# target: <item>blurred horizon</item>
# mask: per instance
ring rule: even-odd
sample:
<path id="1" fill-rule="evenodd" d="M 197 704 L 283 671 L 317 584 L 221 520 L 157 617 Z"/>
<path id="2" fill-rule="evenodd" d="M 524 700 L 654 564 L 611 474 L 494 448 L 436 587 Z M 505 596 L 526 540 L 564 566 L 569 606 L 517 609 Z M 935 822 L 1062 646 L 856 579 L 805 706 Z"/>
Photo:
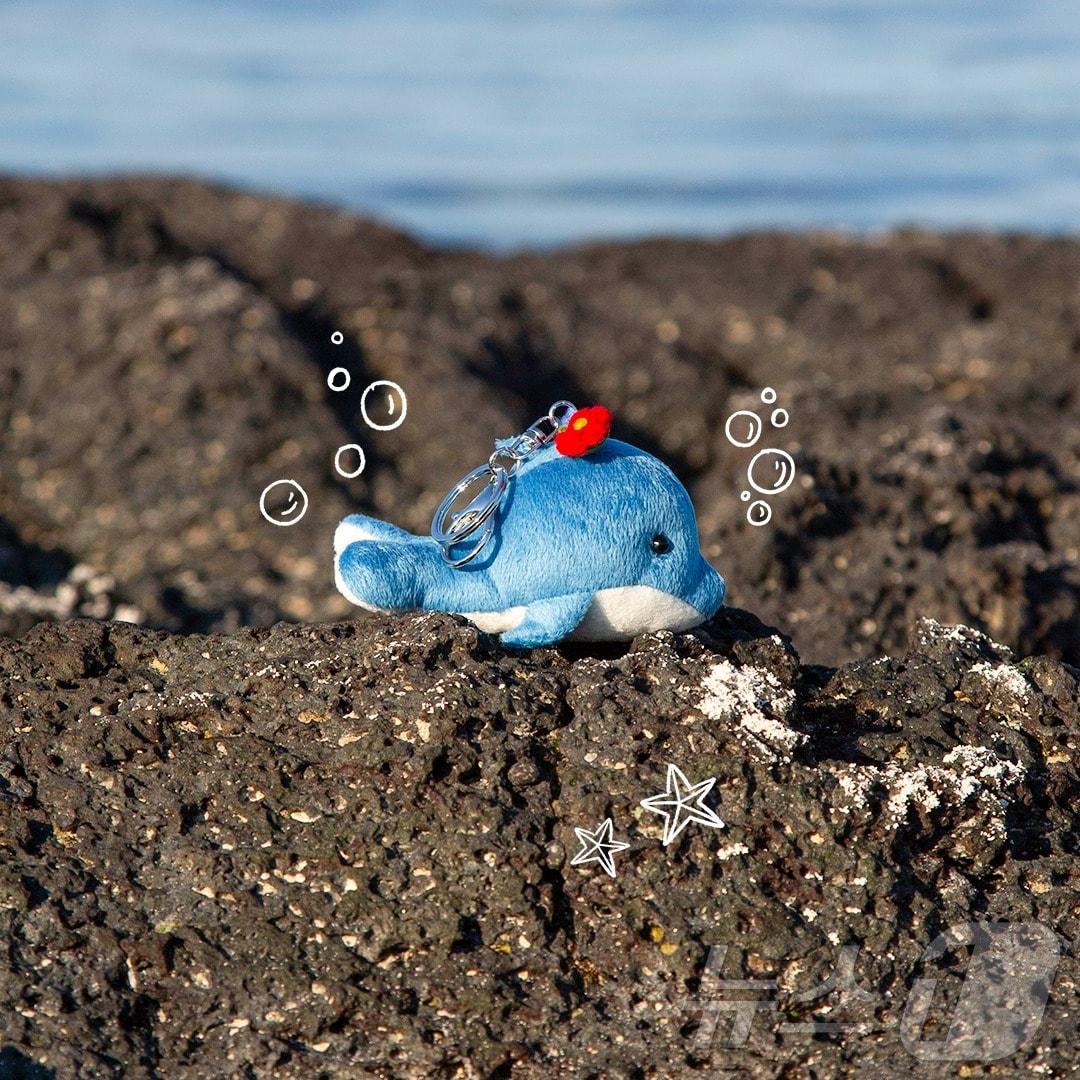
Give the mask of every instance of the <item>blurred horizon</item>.
<path id="1" fill-rule="evenodd" d="M 1080 218 L 1080 19 L 1063 0 L 1028 4 L 869 0 L 738 0 L 732 3 L 578 0 L 528 4 L 518 0 L 453 0 L 435 8 L 410 0 L 356 4 L 147 0 L 136 7 L 116 0 L 0 0 L 0 38 L 6 45 L 0 76 L 0 172 L 45 175 L 114 172 L 180 173 L 344 205 L 413 231 L 426 240 L 500 249 L 662 233 L 712 235 L 750 228 L 884 228 L 900 225 L 1072 232 Z"/>

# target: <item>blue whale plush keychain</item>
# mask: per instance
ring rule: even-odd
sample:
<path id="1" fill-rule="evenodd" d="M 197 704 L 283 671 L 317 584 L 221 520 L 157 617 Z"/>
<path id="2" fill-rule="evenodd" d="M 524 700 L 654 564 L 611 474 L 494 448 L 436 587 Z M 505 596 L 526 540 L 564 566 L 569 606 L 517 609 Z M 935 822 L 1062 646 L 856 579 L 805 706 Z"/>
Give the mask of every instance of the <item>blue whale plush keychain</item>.
<path id="1" fill-rule="evenodd" d="M 684 487 L 662 462 L 642 450 L 608 437 L 612 416 L 602 405 L 578 410 L 568 402 L 559 402 L 517 438 L 499 441 L 487 464 L 472 471 L 450 490 L 435 514 L 430 536 L 418 536 L 364 515 L 348 515 L 337 527 L 334 540 L 336 587 L 353 603 L 369 611 L 432 610 L 459 613 L 509 646 L 535 647 L 567 638 L 586 641 L 625 640 L 650 630 L 687 630 L 709 619 L 723 604 L 726 582 L 701 554 L 693 505 Z"/>

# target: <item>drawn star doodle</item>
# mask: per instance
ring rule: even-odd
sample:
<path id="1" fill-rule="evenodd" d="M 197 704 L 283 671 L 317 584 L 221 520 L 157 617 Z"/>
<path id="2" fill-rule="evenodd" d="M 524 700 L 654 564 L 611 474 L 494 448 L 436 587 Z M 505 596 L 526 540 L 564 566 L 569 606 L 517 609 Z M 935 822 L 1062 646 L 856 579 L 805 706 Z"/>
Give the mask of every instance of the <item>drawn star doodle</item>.
<path id="1" fill-rule="evenodd" d="M 711 828 L 723 828 L 724 823 L 711 808 L 705 805 L 704 799 L 716 782 L 715 776 L 693 785 L 676 765 L 668 764 L 666 791 L 643 800 L 639 803 L 644 809 L 664 817 L 663 845 L 667 846 L 674 841 L 691 821 Z"/>
<path id="2" fill-rule="evenodd" d="M 599 863 L 609 876 L 613 878 L 617 875 L 612 855 L 629 847 L 628 843 L 612 841 L 613 823 L 610 817 L 601 822 L 594 832 L 579 827 L 574 830 L 582 847 L 571 861 L 572 867 L 594 862 Z"/>

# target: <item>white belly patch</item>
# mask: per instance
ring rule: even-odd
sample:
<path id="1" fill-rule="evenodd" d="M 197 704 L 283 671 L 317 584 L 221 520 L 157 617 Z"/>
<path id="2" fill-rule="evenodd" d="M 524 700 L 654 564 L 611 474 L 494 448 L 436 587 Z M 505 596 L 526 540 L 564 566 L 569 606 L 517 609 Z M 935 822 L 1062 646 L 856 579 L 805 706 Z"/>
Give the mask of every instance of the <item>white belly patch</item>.
<path id="1" fill-rule="evenodd" d="M 501 611 L 487 612 L 468 612 L 460 613 L 482 631 L 491 634 L 499 634 L 514 628 L 520 624 L 524 617 L 527 609 L 523 606 L 514 606 Z"/>
<path id="2" fill-rule="evenodd" d="M 599 590 L 581 622 L 569 636 L 569 640 L 586 641 L 627 640 L 643 633 L 663 629 L 679 632 L 693 628 L 706 620 L 696 608 L 675 596 L 648 586 L 624 586 Z M 466 612 L 460 613 L 484 632 L 496 634 L 516 628 L 524 618 L 527 610 L 526 606 L 518 605 L 501 611 L 489 612 Z"/>
<path id="3" fill-rule="evenodd" d="M 678 632 L 690 629 L 705 621 L 704 616 L 690 604 L 670 594 L 648 586 L 623 586 L 598 591 L 583 620 L 569 637 L 573 640 L 592 641 L 626 640 L 647 632 L 663 629 Z"/>

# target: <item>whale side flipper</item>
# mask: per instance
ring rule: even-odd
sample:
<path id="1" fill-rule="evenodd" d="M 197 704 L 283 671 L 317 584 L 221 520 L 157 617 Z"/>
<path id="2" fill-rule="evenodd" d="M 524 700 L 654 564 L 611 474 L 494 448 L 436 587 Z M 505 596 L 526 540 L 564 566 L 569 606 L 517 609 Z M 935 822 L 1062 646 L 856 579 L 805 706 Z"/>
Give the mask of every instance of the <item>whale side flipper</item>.
<path id="1" fill-rule="evenodd" d="M 594 599 L 594 593 L 590 591 L 570 593 L 545 599 L 528 605 L 523 618 L 516 626 L 500 634 L 500 642 L 507 646 L 529 648 L 550 644 L 569 635 L 585 616 Z"/>

